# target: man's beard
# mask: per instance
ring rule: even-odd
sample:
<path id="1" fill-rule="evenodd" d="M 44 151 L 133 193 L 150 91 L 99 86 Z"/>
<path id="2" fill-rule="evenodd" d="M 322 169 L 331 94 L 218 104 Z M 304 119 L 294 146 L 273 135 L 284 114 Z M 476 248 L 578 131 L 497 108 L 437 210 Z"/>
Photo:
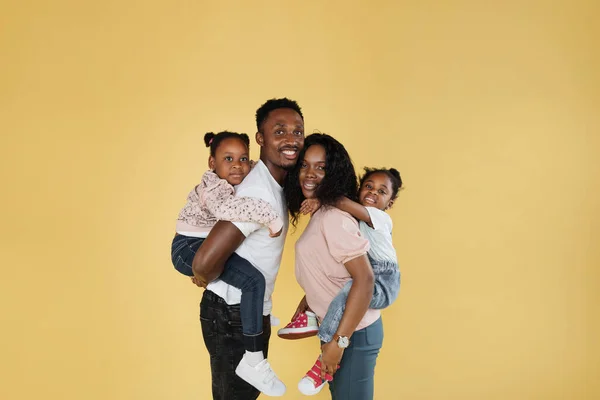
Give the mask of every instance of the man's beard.
<path id="1" fill-rule="evenodd" d="M 295 160 L 297 161 L 289 161 L 288 159 L 289 165 L 284 164 L 285 162 L 285 160 L 281 160 L 278 164 L 278 166 L 288 172 L 291 172 L 296 166 L 298 162 L 298 159 Z"/>
<path id="2" fill-rule="evenodd" d="M 297 162 L 287 166 L 285 165 L 284 165 L 279 166 L 285 170 L 285 171 L 290 172 L 296 167 L 297 163 Z"/>

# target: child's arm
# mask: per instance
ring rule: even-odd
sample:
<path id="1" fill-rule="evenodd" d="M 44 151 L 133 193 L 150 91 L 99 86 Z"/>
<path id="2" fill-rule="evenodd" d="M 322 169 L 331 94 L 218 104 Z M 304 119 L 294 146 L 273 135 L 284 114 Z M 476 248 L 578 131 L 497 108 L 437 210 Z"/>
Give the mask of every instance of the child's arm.
<path id="1" fill-rule="evenodd" d="M 279 236 L 283 226 L 283 221 L 269 203 L 261 199 L 250 197 L 235 197 L 233 187 L 223 180 L 218 185 L 205 192 L 203 198 L 204 204 L 217 220 L 223 220 L 233 222 L 255 222 L 267 226 L 269 229 L 272 237 Z"/>
<path id="2" fill-rule="evenodd" d="M 372 229 L 373 227 L 372 221 L 370 215 L 365 206 L 353 201 L 346 197 L 341 197 L 336 203 L 337 208 L 350 214 L 355 218 L 368 224 Z"/>

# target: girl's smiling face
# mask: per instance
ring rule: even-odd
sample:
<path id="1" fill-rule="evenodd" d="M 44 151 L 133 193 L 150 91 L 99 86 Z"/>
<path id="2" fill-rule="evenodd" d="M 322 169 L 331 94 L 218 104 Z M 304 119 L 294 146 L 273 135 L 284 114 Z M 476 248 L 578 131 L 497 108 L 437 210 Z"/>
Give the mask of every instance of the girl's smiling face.
<path id="1" fill-rule="evenodd" d="M 362 184 L 359 191 L 359 201 L 362 206 L 374 207 L 382 210 L 386 210 L 393 204 L 392 193 L 393 188 L 391 180 L 387 174 L 379 172 L 375 172 L 367 177 Z"/>

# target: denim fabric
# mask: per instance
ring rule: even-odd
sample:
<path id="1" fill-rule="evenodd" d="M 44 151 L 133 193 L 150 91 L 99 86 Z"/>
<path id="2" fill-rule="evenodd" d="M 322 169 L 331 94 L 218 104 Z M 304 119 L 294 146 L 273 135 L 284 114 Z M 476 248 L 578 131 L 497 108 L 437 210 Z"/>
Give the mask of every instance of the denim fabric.
<path id="1" fill-rule="evenodd" d="M 387 307 L 395 301 L 399 293 L 400 287 L 400 272 L 396 263 L 385 261 L 377 261 L 369 257 L 374 273 L 375 279 L 373 296 L 369 308 L 376 309 L 382 309 Z M 336 332 L 344 312 L 348 295 L 352 284 L 352 280 L 350 280 L 333 299 L 329 306 L 326 314 L 319 326 L 319 337 L 322 341 L 327 342 L 331 341 Z"/>
<path id="2" fill-rule="evenodd" d="M 266 283 L 263 274 L 249 262 L 234 252 L 226 262 L 225 267 L 219 279 L 241 290 L 241 313 L 244 342 L 246 350 L 254 352 L 263 350 L 263 341 L 261 337 L 263 330 L 263 309 Z M 205 239 L 176 235 L 172 244 L 172 260 L 176 270 L 187 276 L 193 276 L 192 267 L 192 261 L 197 251 Z"/>
<path id="3" fill-rule="evenodd" d="M 188 276 L 193 276 L 192 266 L 192 262 L 197 251 L 205 239 L 185 236 L 177 234 L 172 241 L 171 256 L 172 262 L 176 270 L 182 274 Z"/>
<path id="4" fill-rule="evenodd" d="M 340 364 L 340 368 L 329 385 L 332 400 L 373 400 L 374 396 L 374 373 L 377 358 L 383 343 L 384 336 L 382 319 L 380 318 L 369 326 L 354 333 L 350 339 L 350 346 L 345 350 Z"/>
<path id="5" fill-rule="evenodd" d="M 239 305 L 228 306 L 222 298 L 210 291 L 205 290 L 200 305 L 200 319 L 204 342 L 210 356 L 210 360 L 212 380 L 212 392 L 214 400 L 253 400 L 258 398 L 260 392 L 252 386 L 244 381 L 235 374 L 235 370 L 245 352 L 240 309 Z M 271 332 L 270 317 L 266 315 L 263 319 L 264 331 L 262 337 L 265 359 L 268 354 L 268 348 Z"/>

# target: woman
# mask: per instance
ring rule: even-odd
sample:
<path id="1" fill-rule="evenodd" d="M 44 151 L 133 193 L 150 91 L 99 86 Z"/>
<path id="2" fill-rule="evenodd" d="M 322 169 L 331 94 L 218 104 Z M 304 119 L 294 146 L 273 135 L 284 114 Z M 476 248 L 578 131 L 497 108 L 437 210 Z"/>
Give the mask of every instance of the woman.
<path id="1" fill-rule="evenodd" d="M 351 215 L 334 207 L 337 200 L 344 196 L 356 201 L 357 189 L 357 180 L 351 160 L 343 145 L 329 135 L 314 134 L 307 137 L 297 165 L 289 174 L 285 187 L 286 197 L 293 224 L 297 223 L 303 200 L 316 198 L 322 205 L 311 217 L 310 221 L 296 244 L 296 278 L 306 295 L 299 304 L 296 314 L 311 309 L 319 319 L 323 318 L 332 300 L 342 287 L 352 278 L 353 282 L 337 332 L 329 342 L 322 342 L 322 355 L 316 364 L 321 370 L 321 378 L 325 379 L 327 375 L 334 375 L 329 387 L 333 400 L 373 399 L 375 363 L 383 341 L 383 327 L 379 311 L 367 309 L 373 293 L 373 272 L 367 257 L 369 246 L 367 239 L 360 235 L 358 223 Z M 314 384 L 317 391 L 324 382 L 315 380 Z"/>

